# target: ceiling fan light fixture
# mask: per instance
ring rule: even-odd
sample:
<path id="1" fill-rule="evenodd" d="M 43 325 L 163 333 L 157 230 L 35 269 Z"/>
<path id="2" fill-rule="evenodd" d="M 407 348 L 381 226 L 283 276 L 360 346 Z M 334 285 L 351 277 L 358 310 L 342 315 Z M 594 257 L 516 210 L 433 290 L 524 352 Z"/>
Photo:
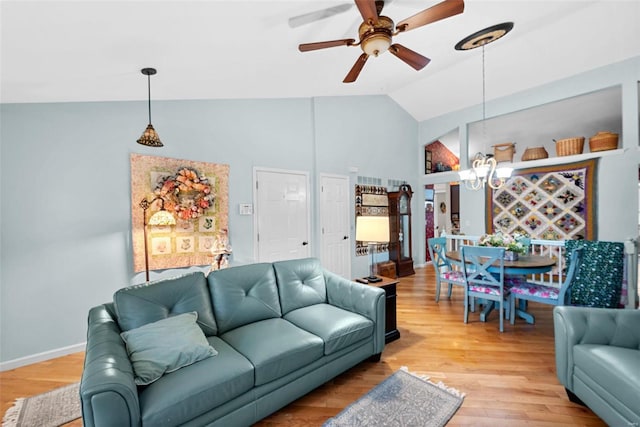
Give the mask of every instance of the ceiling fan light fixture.
<path id="1" fill-rule="evenodd" d="M 361 46 L 363 51 L 370 56 L 374 56 L 376 57 L 388 50 L 391 44 L 391 37 L 386 34 L 382 33 L 374 33 L 362 42 Z"/>

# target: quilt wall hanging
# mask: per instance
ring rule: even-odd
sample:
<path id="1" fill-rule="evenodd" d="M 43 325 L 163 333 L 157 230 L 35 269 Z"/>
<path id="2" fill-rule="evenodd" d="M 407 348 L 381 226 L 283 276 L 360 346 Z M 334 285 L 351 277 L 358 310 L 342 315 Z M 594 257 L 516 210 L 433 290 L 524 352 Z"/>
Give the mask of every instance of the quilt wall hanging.
<path id="1" fill-rule="evenodd" d="M 386 187 L 371 185 L 361 185 L 359 184 L 355 186 L 355 216 L 388 216 L 388 197 Z M 356 241 L 356 256 L 364 256 L 369 254 L 369 247 L 367 242 Z M 381 244 L 372 245 L 376 253 L 388 251 L 388 243 L 379 243 Z"/>
<path id="2" fill-rule="evenodd" d="M 157 197 L 161 198 L 167 211 L 173 214 L 176 220 L 176 226 L 147 226 L 149 266 L 150 270 L 212 264 L 213 260 L 211 250 L 219 236 L 226 235 L 228 228 L 228 181 L 229 169 L 228 165 L 135 154 L 130 154 L 131 172 L 131 193 L 134 272 L 145 271 L 144 249 L 143 210 L 139 203 L 144 199 L 151 201 Z M 160 208 L 161 202 L 159 198 L 147 209 L 147 219 Z"/>
<path id="3" fill-rule="evenodd" d="M 487 186 L 486 221 L 486 229 L 489 234 L 498 231 L 510 233 L 527 233 L 532 239 L 555 240 L 577 240 L 581 239 L 596 240 L 596 209 L 595 205 L 596 187 L 596 174 L 597 158 L 584 161 L 561 165 L 556 165 L 517 170 L 501 189 L 493 190 Z"/>

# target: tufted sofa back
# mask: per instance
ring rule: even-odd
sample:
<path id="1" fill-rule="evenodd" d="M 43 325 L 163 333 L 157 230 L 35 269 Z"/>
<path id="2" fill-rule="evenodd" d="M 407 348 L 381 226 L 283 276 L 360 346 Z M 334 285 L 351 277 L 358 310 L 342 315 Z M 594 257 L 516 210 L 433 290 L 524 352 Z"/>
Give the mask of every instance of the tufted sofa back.
<path id="1" fill-rule="evenodd" d="M 114 295 L 114 303 L 118 318 L 118 323 L 122 331 L 126 331 L 179 314 L 191 312 L 197 312 L 197 322 L 206 336 L 216 335 L 218 331 L 210 301 L 206 278 L 202 272 L 194 272 L 180 276 L 128 287 L 118 290 Z"/>
<path id="2" fill-rule="evenodd" d="M 273 266 L 276 275 L 283 315 L 299 308 L 321 303 L 326 303 L 327 297 L 324 274 L 319 260 L 314 258 L 303 259 L 275 262 Z"/>
<path id="3" fill-rule="evenodd" d="M 243 325 L 266 319 L 281 317 L 282 313 L 278 293 L 275 274 L 271 263 L 258 263 L 214 271 L 208 274 L 207 279 L 216 321 L 218 328 L 218 333 L 222 334 Z"/>

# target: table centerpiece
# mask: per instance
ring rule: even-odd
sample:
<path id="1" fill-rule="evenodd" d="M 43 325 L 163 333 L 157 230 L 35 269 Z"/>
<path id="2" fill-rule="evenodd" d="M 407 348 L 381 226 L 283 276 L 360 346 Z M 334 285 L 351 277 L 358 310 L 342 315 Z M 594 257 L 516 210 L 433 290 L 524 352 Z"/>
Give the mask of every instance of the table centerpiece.
<path id="1" fill-rule="evenodd" d="M 517 260 L 520 254 L 525 254 L 528 249 L 528 245 L 523 242 L 529 237 L 527 235 L 518 233 L 510 234 L 508 233 L 498 232 L 493 234 L 486 234 L 481 236 L 478 242 L 478 246 L 504 247 L 505 249 L 504 259 L 508 261 L 513 261 Z"/>

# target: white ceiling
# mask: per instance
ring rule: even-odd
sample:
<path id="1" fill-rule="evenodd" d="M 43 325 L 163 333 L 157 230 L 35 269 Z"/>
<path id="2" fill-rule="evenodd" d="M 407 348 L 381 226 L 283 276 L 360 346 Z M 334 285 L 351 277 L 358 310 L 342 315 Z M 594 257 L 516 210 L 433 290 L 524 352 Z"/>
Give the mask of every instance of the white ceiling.
<path id="1" fill-rule="evenodd" d="M 515 22 L 513 32 L 486 47 L 486 82 L 487 100 L 519 91 L 614 62 L 640 55 L 640 0 L 599 0 L 512 1 L 466 0 L 464 13 L 396 36 L 393 40 L 428 57 L 433 61 L 419 73 L 388 53 L 369 60 L 356 83 L 346 84 L 341 82 L 361 52 L 358 47 L 339 47 L 300 54 L 296 46 L 301 43 L 356 37 L 361 18 L 356 7 L 332 17 L 292 29 L 288 24 L 288 18 L 350 1 L 269 0 L 249 1 L 232 0 L 190 1 L 4 1 L 0 1 L 1 35 L 1 103 L 143 100 L 147 97 L 146 78 L 139 72 L 142 67 L 158 68 L 158 74 L 152 77 L 152 100 L 187 99 L 271 98 L 387 94 L 420 121 L 481 102 L 481 49 L 461 52 L 452 48 L 461 38 L 486 27 L 506 21 Z M 439 2 L 428 0 L 395 0 L 388 2 L 383 13 L 397 22 Z"/>

